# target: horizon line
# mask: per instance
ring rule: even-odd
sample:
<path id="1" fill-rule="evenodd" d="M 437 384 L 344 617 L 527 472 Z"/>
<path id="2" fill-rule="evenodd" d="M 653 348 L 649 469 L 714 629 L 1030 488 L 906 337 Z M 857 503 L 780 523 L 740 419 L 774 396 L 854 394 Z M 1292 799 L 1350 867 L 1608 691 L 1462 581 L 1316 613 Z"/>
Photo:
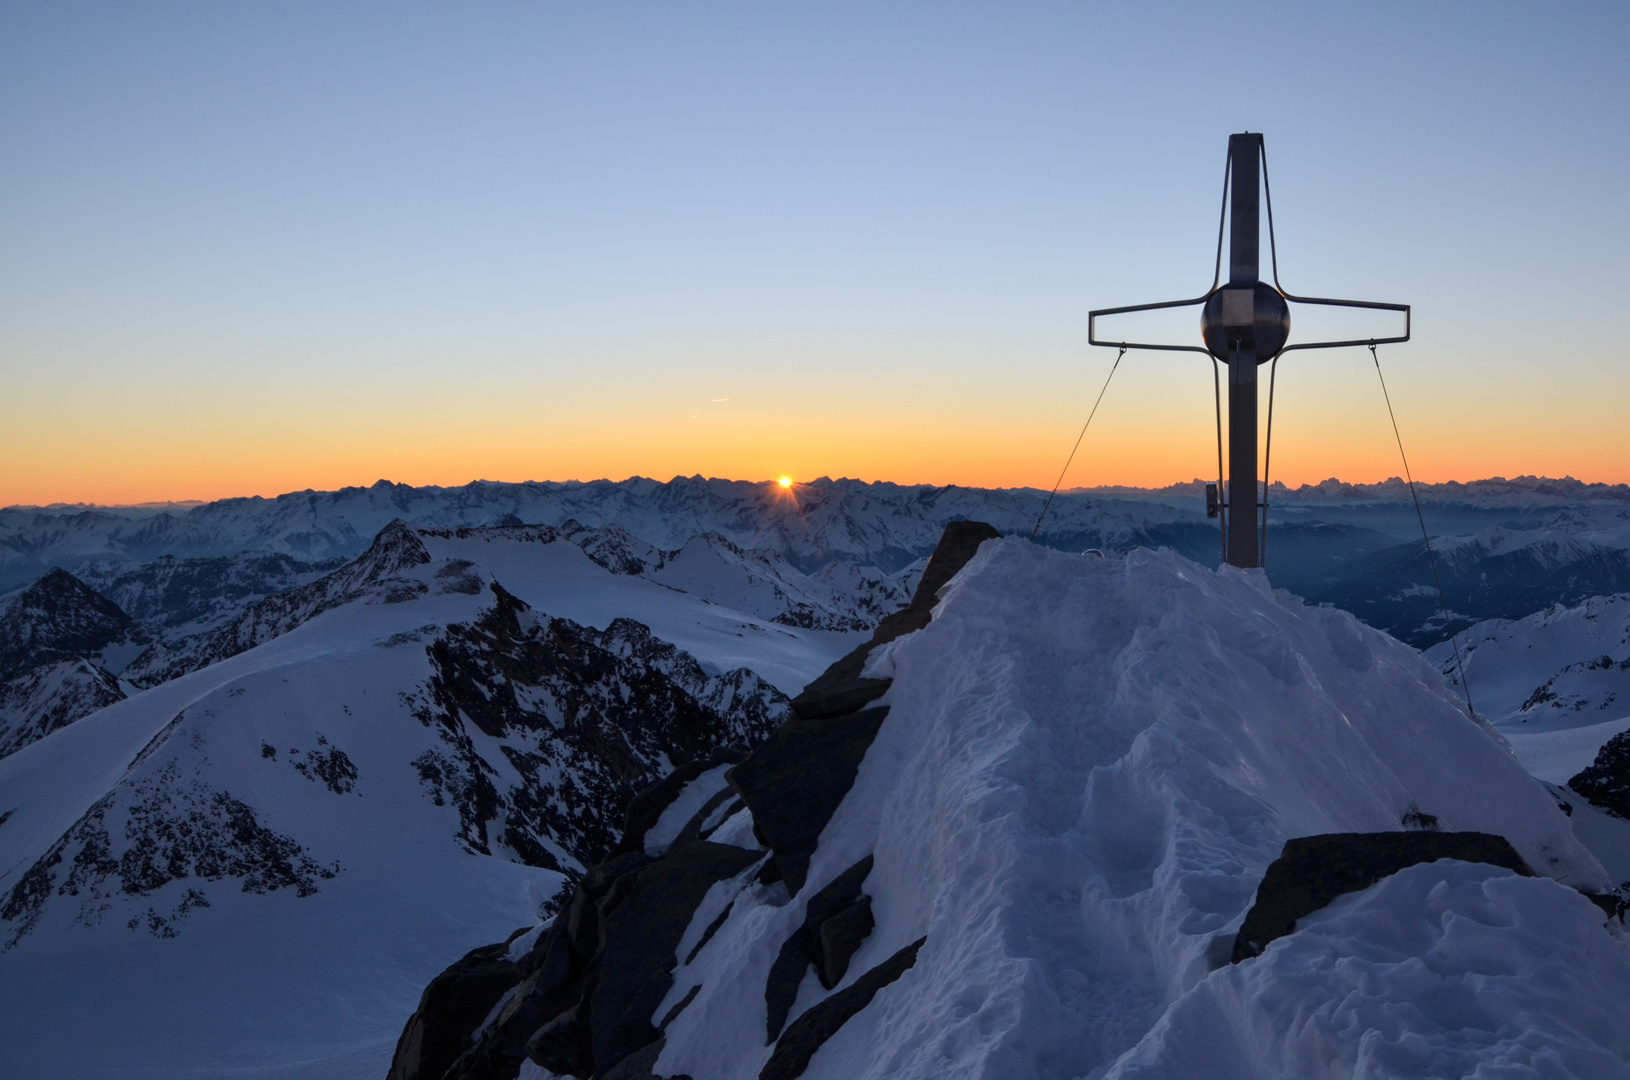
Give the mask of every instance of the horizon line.
<path id="1" fill-rule="evenodd" d="M 295 496 L 365 491 L 380 487 L 445 491 L 458 490 L 482 485 L 519 487 L 532 485 L 589 486 L 598 484 L 621 485 L 641 481 L 664 485 L 685 481 L 776 486 L 780 477 L 758 480 L 743 480 L 725 477 L 703 477 L 700 473 L 687 476 L 678 474 L 665 481 L 637 474 L 618 480 L 603 477 L 585 481 L 576 479 L 508 481 L 476 479 L 460 485 L 408 484 L 382 478 L 370 484 L 349 485 L 331 489 L 299 489 L 268 496 L 256 494 L 227 496 L 213 499 L 152 500 L 134 503 L 62 502 L 39 504 L 17 503 L 0 506 L 0 511 L 191 509 L 208 505 L 243 500 L 275 501 Z M 1453 488 L 1489 484 L 1559 484 L 1608 491 L 1623 489 L 1630 493 L 1630 482 L 1579 481 L 1570 475 L 1557 478 L 1521 473 L 1516 477 L 1493 476 L 1468 480 L 1418 481 L 1417 489 Z M 1026 491 L 1044 494 L 1045 489 L 1030 486 L 994 487 L 960 484 L 903 483 L 889 480 L 865 480 L 848 477 L 832 478 L 824 475 L 809 481 L 794 481 L 794 485 L 854 483 L 912 488 L 963 489 L 999 492 Z M 1063 495 L 1086 493 L 1119 494 L 1125 493 L 1156 494 L 1181 491 L 1214 482 L 1201 477 L 1160 486 L 1118 485 L 1082 485 L 1057 489 Z M 1330 488 L 1357 490 L 1408 486 L 1403 478 L 1395 475 L 1379 481 L 1344 481 L 1336 477 L 1290 487 L 1281 481 L 1270 482 L 1269 490 L 1293 494 Z"/>

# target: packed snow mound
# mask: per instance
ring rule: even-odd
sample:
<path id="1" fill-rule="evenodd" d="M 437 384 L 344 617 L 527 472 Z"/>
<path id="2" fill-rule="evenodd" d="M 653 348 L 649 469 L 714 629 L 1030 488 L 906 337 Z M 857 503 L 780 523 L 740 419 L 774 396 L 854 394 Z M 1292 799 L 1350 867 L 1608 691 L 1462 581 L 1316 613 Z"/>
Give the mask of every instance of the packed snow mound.
<path id="1" fill-rule="evenodd" d="M 1108 1073 L 1116 1080 L 1207 1077 L 1246 1080 L 1280 1076 L 1311 1080 L 1341 1077 L 1540 1076 L 1623 1077 L 1628 1066 L 1623 1011 L 1630 984 L 1622 941 L 1606 942 L 1599 911 L 1551 885 L 1481 864 L 1448 862 L 1409 867 L 1362 893 L 1346 896 L 1299 923 L 1297 933 L 1256 962 L 1219 970 L 1170 1008 L 1150 1035 Z"/>
<path id="2" fill-rule="evenodd" d="M 864 884 L 875 924 L 830 992 L 807 970 L 787 1024 L 926 938 L 914 963 L 813 1053 L 806 1078 L 1441 1075 L 1501 1069 L 1500 1075 L 1609 1076 L 1630 1070 L 1630 1029 L 1604 1021 L 1630 988 L 1630 945 L 1604 928 L 1602 912 L 1576 890 L 1605 891 L 1611 882 L 1551 799 L 1494 732 L 1470 719 L 1421 655 L 1343 612 L 1270 591 L 1261 572 L 1210 571 L 1169 552 L 1135 551 L 1124 557 L 1070 556 L 1011 539 L 990 542 L 943 591 L 931 625 L 874 651 L 866 675 L 892 678 L 885 718 L 848 794 L 826 825 L 798 895 L 745 873 L 714 886 L 682 940 L 672 985 L 651 1023 L 673 1012 L 654 1074 L 752 1080 L 767 1063 L 765 980 L 817 891 L 870 855 L 875 862 Z M 1541 878 L 1451 861 L 1420 866 L 1336 903 L 1254 959 L 1227 965 L 1234 938 L 1266 869 L 1289 837 L 1389 830 L 1433 818 L 1441 829 L 1504 835 Z"/>

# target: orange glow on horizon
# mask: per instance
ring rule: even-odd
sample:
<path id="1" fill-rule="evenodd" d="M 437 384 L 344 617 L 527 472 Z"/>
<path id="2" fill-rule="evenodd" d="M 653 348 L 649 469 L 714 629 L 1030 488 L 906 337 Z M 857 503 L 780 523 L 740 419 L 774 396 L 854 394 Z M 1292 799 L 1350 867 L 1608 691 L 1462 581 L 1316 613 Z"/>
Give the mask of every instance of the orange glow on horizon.
<path id="1" fill-rule="evenodd" d="M 203 501 L 369 485 L 380 479 L 416 486 L 461 486 L 478 479 L 507 482 L 703 476 L 750 480 L 795 498 L 802 476 L 992 488 L 1051 488 L 1080 428 L 1090 387 L 1039 399 L 1034 387 L 1003 384 L 980 396 L 934 385 L 906 386 L 903 381 L 863 395 L 850 394 L 842 381 L 788 398 L 780 387 L 738 388 L 731 403 L 694 419 L 674 387 L 658 387 L 608 407 L 568 393 L 491 395 L 458 387 L 434 402 L 370 390 L 281 400 L 270 391 L 251 408 L 206 394 L 182 402 L 142 401 L 97 387 L 61 410 L 45 402 L 0 401 L 0 506 Z M 1416 479 L 1425 483 L 1534 475 L 1610 483 L 1630 482 L 1630 431 L 1612 417 L 1620 399 L 1605 392 L 1542 421 L 1508 417 L 1499 401 L 1408 386 L 1411 369 L 1401 370 L 1398 418 Z M 1064 489 L 1113 486 L 1157 488 L 1216 476 L 1217 452 L 1210 381 L 1150 365 L 1121 372 L 1063 480 Z M 1294 487 L 1327 479 L 1371 483 L 1402 475 L 1391 428 L 1373 384 L 1325 386 L 1281 376 L 1274 426 L 1271 479 Z"/>

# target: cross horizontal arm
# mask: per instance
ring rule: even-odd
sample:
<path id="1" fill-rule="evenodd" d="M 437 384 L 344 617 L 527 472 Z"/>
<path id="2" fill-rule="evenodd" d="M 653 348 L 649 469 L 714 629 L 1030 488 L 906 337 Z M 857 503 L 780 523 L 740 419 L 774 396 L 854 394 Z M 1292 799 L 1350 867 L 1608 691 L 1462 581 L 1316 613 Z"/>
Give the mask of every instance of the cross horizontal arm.
<path id="1" fill-rule="evenodd" d="M 1280 354 L 1296 350 L 1347 347 L 1400 343 L 1409 341 L 1411 333 L 1411 307 L 1406 304 L 1298 296 L 1280 291 L 1286 300 L 1297 303 L 1337 307 L 1348 307 L 1402 312 L 1405 317 L 1405 327 L 1402 336 L 1377 337 L 1332 341 L 1286 344 Z"/>
<path id="2" fill-rule="evenodd" d="M 1406 304 L 1299 296 L 1281 292 L 1287 301 L 1322 306 L 1359 308 L 1402 312 L 1406 318 L 1403 335 L 1288 344 L 1280 350 L 1280 354 L 1298 350 L 1365 346 L 1408 342 L 1411 336 L 1411 306 Z M 1196 298 L 1093 310 L 1089 312 L 1089 344 L 1095 346 L 1162 351 L 1191 351 L 1211 355 L 1204 346 L 1134 342 L 1119 340 L 1100 340 L 1096 332 L 1096 321 L 1098 317 L 1205 304 L 1218 289 L 1213 289 Z"/>
<path id="3" fill-rule="evenodd" d="M 1202 346 L 1163 344 L 1137 343 L 1121 341 L 1105 341 L 1097 339 L 1095 322 L 1098 317 L 1204 304 L 1216 289 L 1196 298 L 1094 310 L 1089 312 L 1089 344 L 1095 346 L 1119 347 L 1129 349 L 1168 351 L 1193 351 L 1209 355 L 1209 351 Z"/>

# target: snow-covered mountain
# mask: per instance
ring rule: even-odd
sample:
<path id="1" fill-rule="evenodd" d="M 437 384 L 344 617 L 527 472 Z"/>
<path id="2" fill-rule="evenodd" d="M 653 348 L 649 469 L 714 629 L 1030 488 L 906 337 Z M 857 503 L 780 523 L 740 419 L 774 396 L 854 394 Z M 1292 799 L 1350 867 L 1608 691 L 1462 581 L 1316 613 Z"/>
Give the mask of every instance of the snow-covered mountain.
<path id="1" fill-rule="evenodd" d="M 285 555 L 246 551 L 235 554 L 204 558 L 180 558 L 167 554 L 144 564 L 114 560 L 96 560 L 75 566 L 74 575 L 127 614 L 149 640 L 174 640 L 215 629 L 234 619 L 244 608 L 264 598 L 295 588 L 337 568 L 341 560 L 312 564 Z"/>
<path id="2" fill-rule="evenodd" d="M 1549 789 L 1525 772 L 1497 732 L 1470 718 L 1422 655 L 1343 612 L 1272 591 L 1261 573 L 1205 569 L 1171 552 L 1068 556 L 1014 539 L 990 541 L 944 589 L 914 598 L 920 630 L 900 622 L 804 692 L 792 719 L 743 762 L 672 785 L 612 859 L 587 873 L 566 910 L 526 934 L 466 955 L 428 986 L 399 1043 L 391 1080 L 683 1076 L 716 1080 L 895 1077 L 1296 1078 L 1474 1075 L 1614 1077 L 1630 1074 L 1630 942 L 1610 917 L 1612 880 Z M 1360 874 L 1361 852 L 1422 852 Z M 1263 938 L 1247 938 L 1247 926 L 1278 918 L 1286 925 Z"/>
<path id="3" fill-rule="evenodd" d="M 895 571 L 931 552 L 946 522 L 977 517 L 1010 532 L 1033 526 L 1046 494 L 1028 489 L 942 488 L 821 479 L 786 490 L 777 484 L 694 477 L 661 482 L 636 477 L 627 481 L 499 483 L 479 482 L 460 488 L 417 488 L 381 481 L 370 487 L 217 501 L 176 513 L 162 510 L 8 508 L 0 511 L 0 586 L 29 580 L 51 566 L 73 567 L 92 558 L 122 558 L 144 563 L 165 554 L 181 557 L 221 556 L 252 549 L 307 560 L 357 555 L 393 519 L 438 529 L 524 523 L 561 526 L 572 520 L 592 529 L 613 523 L 656 549 L 675 550 L 697 535 L 715 533 L 741 548 L 772 551 L 806 572 L 838 559 Z M 1141 542 L 1171 525 L 1191 526 L 1208 535 L 1196 508 L 1184 509 L 1160 500 L 1065 495 L 1055 502 L 1046 530 L 1058 543 L 1102 546 Z"/>
<path id="4" fill-rule="evenodd" d="M 399 523 L 383 529 L 363 555 L 326 575 L 251 606 L 209 640 L 234 643 L 204 664 L 160 680 L 84 717 L 0 759 L 0 1038 L 9 1074 L 59 1077 L 377 1075 L 418 987 L 441 966 L 440 952 L 537 919 L 563 885 L 611 852 L 629 797 L 685 763 L 740 756 L 787 716 L 787 699 L 862 635 L 777 622 L 660 583 L 622 563 L 615 573 L 554 529 L 417 530 Z M 92 1032 L 71 1018 L 99 1016 Z"/>
<path id="5" fill-rule="evenodd" d="M 1501 729 L 1553 730 L 1588 726 L 1630 715 L 1630 593 L 1594 597 L 1573 606 L 1558 604 L 1518 620 L 1488 620 L 1459 635 L 1460 658 L 1478 710 Z M 1427 655 L 1456 687 L 1460 683 L 1452 648 L 1446 643 L 1427 650 Z"/>

